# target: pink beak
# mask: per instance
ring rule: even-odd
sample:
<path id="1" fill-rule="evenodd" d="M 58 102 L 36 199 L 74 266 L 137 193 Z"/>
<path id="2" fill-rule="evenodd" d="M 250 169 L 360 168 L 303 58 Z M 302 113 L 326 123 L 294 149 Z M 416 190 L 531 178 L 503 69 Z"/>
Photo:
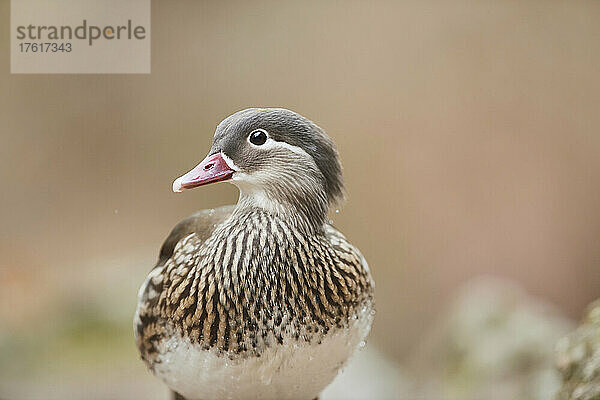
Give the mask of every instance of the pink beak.
<path id="1" fill-rule="evenodd" d="M 176 179 L 173 183 L 173 192 L 181 192 L 185 189 L 189 189 L 212 183 L 224 181 L 230 179 L 235 171 L 230 168 L 223 158 L 220 153 L 218 153 L 206 157 L 203 161 L 187 173 Z"/>

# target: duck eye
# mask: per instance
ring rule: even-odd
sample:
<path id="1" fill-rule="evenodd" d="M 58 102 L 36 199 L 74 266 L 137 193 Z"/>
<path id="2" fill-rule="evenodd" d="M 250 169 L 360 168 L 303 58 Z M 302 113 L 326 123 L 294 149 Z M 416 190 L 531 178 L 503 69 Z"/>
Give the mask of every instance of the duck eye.
<path id="1" fill-rule="evenodd" d="M 257 145 L 262 145 L 266 142 L 267 138 L 267 134 L 264 130 L 260 129 L 258 129 L 252 132 L 251 132 L 249 136 L 249 140 L 252 144 Z"/>

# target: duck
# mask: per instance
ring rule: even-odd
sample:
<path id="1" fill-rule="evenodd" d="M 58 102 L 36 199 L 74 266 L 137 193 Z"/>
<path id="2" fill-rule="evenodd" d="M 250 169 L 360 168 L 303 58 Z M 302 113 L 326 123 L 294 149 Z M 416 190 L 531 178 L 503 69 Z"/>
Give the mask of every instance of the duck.
<path id="1" fill-rule="evenodd" d="M 315 400 L 359 348 L 364 347 L 374 318 L 374 282 L 367 262 L 361 253 L 328 219 L 330 210 L 346 197 L 339 154 L 333 140 L 317 124 L 295 112 L 281 108 L 249 108 L 232 114 L 217 125 L 208 155 L 195 167 L 173 181 L 173 191 L 178 192 L 218 182 L 228 182 L 240 189 L 237 204 L 197 212 L 176 225 L 162 245 L 157 262 L 140 287 L 134 321 L 134 336 L 141 358 L 151 373 L 166 384 L 176 399 L 196 400 L 247 399 Z"/>

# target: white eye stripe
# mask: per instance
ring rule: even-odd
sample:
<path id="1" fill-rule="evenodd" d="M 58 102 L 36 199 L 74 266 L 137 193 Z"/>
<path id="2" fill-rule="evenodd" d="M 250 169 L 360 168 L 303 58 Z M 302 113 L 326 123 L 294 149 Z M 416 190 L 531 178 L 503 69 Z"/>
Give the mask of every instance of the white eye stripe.
<path id="1" fill-rule="evenodd" d="M 253 146 L 268 150 L 269 149 L 286 149 L 302 156 L 312 158 L 305 150 L 300 147 L 292 145 L 286 142 L 281 141 L 277 141 L 269 137 L 263 145 L 258 146 L 254 145 Z M 236 171 L 241 171 L 241 168 L 237 166 L 231 158 L 227 156 L 224 152 L 220 152 L 220 154 L 226 163 L 232 170 Z"/>
<path id="2" fill-rule="evenodd" d="M 303 149 L 301 147 L 292 145 L 286 142 L 281 141 L 277 141 L 269 137 L 265 143 L 260 148 L 267 149 L 283 148 L 295 153 L 307 157 L 311 156 Z"/>
<path id="3" fill-rule="evenodd" d="M 293 152 L 300 155 L 310 157 L 310 156 L 305 150 L 298 146 L 295 146 L 283 141 L 277 141 L 270 137 L 267 131 L 261 128 L 259 128 L 254 130 L 248 135 L 247 139 L 249 143 L 256 147 L 259 147 L 265 149 L 284 148 Z M 252 143 L 250 139 L 255 132 L 262 132 L 266 135 L 267 139 L 265 143 L 259 145 Z"/>

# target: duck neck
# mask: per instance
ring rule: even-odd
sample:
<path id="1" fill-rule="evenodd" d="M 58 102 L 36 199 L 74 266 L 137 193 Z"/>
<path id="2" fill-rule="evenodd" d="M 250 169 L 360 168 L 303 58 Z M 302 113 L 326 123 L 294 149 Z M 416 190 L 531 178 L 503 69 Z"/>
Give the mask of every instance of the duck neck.
<path id="1" fill-rule="evenodd" d="M 280 218 L 297 229 L 307 234 L 313 234 L 322 231 L 327 218 L 328 209 L 329 207 L 326 194 L 308 190 L 304 191 L 295 190 L 294 192 L 289 192 L 289 187 L 284 184 L 280 187 L 271 187 L 267 190 L 251 186 L 238 185 L 240 192 L 240 196 L 237 205 L 237 209 L 241 211 L 252 209 L 259 209 Z"/>

